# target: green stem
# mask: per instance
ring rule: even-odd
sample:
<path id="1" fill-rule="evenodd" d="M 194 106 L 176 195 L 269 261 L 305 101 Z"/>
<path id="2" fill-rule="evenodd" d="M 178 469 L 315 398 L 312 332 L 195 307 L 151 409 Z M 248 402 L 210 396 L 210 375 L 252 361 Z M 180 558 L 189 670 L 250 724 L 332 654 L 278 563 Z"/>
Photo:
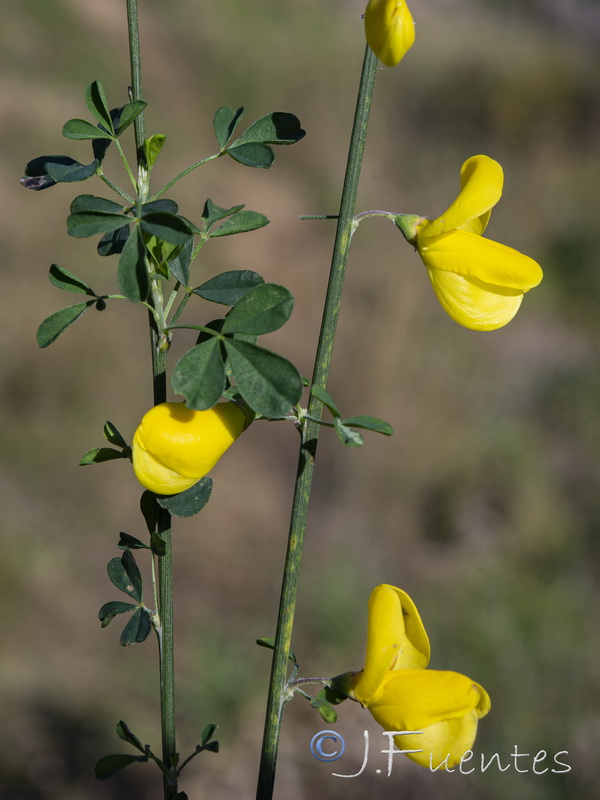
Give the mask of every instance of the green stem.
<path id="1" fill-rule="evenodd" d="M 140 40 L 138 18 L 138 4 L 137 0 L 127 0 L 127 13 L 129 37 L 129 45 L 132 83 L 131 88 L 131 100 L 143 100 Z M 139 164 L 142 149 L 145 136 L 145 130 L 144 113 L 142 112 L 134 121 L 134 129 L 138 163 Z"/>
<path id="2" fill-rule="evenodd" d="M 319 423 L 307 419 L 302 435 L 290 524 L 271 674 L 257 790 L 257 800 L 271 800 L 273 793 L 288 664 L 301 561 L 319 429 Z M 378 61 L 368 46 L 365 53 L 346 170 L 328 286 L 312 382 L 326 389 L 327 384 L 350 244 L 353 219 L 367 128 Z M 323 405 L 313 396 L 310 401 L 308 415 L 320 419 Z"/>
<path id="3" fill-rule="evenodd" d="M 121 145 L 117 138 L 115 139 L 115 145 L 120 157 L 126 172 L 137 194 L 139 194 L 138 184 L 137 183 Z"/>
<path id="4" fill-rule="evenodd" d="M 105 184 L 119 195 L 130 206 L 135 204 L 135 200 L 119 187 L 109 178 L 102 172 L 101 167 L 96 173 Z"/>
<path id="5" fill-rule="evenodd" d="M 220 157 L 225 153 L 219 152 L 203 159 L 188 167 L 182 171 L 166 184 L 157 192 L 149 198 L 149 202 L 156 200 L 161 196 L 180 180 L 197 168 L 207 163 Z"/>
<path id="6" fill-rule="evenodd" d="M 172 800 L 177 794 L 177 772 L 172 762 L 176 749 L 174 673 L 174 634 L 173 617 L 171 516 L 166 510 L 158 508 L 158 532 L 165 543 L 165 553 L 158 561 L 158 611 L 160 619 L 160 634 L 159 638 L 162 759 L 168 771 L 163 780 L 164 800 Z M 167 400 L 167 387 L 166 368 L 167 350 L 161 346 L 164 318 L 162 293 L 153 286 L 152 299 L 153 311 L 148 313 L 152 359 L 153 395 L 155 406 Z M 138 19 L 138 0 L 127 0 L 127 13 L 131 64 L 132 100 L 142 100 L 142 82 L 141 59 Z M 144 199 L 147 195 L 147 175 L 143 150 L 145 134 L 144 117 L 143 112 L 134 121 L 139 191 Z"/>

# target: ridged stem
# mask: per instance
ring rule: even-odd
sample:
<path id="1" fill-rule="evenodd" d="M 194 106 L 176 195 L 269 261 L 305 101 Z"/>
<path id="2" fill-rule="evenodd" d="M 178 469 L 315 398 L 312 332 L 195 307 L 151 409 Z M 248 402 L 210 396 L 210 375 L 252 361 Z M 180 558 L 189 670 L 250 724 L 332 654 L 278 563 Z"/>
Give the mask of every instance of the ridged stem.
<path id="1" fill-rule="evenodd" d="M 257 800 L 272 800 L 283 709 L 286 697 L 288 664 L 304 540 L 320 424 L 314 420 L 306 419 L 303 427 L 289 531 L 272 665 L 257 790 Z M 329 279 L 313 375 L 313 384 L 326 388 L 328 379 L 350 245 L 355 206 L 377 66 L 377 59 L 367 45 L 364 59 L 343 188 Z M 311 396 L 308 411 L 309 416 L 318 419 L 322 416 L 322 404 Z"/>

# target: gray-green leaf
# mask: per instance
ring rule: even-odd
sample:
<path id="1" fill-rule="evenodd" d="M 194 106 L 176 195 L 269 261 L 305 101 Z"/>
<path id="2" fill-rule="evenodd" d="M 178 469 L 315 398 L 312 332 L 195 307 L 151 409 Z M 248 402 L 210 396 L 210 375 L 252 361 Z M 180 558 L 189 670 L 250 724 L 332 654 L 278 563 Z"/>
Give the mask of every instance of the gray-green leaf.
<path id="1" fill-rule="evenodd" d="M 92 115 L 107 128 L 109 132 L 113 132 L 113 125 L 108 104 L 104 90 L 100 81 L 96 80 L 91 83 L 86 87 L 85 94 L 85 100 L 88 108 Z"/>
<path id="2" fill-rule="evenodd" d="M 192 290 L 194 293 L 207 300 L 225 305 L 233 306 L 251 290 L 260 285 L 264 284 L 264 280 L 260 274 L 250 270 L 232 270 L 220 274 Z"/>
<path id="3" fill-rule="evenodd" d="M 286 416 L 299 401 L 302 393 L 302 379 L 296 368 L 286 359 L 277 354 L 250 343 L 228 338 L 224 342 L 237 387 L 244 400 L 257 413 L 269 418 L 280 418 Z"/>
<path id="4" fill-rule="evenodd" d="M 255 287 L 243 296 L 228 313 L 221 330 L 222 334 L 231 333 L 247 333 L 259 335 L 274 331 L 282 327 L 289 318 L 292 312 L 294 304 L 294 299 L 290 292 L 285 287 L 271 283 L 264 283 Z"/>
<path id="5" fill-rule="evenodd" d="M 98 617 L 101 622 L 101 627 L 103 628 L 107 626 L 112 620 L 117 615 L 129 612 L 137 608 L 138 606 L 132 604 L 119 601 L 111 601 L 103 605 L 99 611 Z"/>
<path id="6" fill-rule="evenodd" d="M 243 106 L 235 110 L 225 106 L 219 108 L 215 113 L 213 120 L 213 126 L 216 138 L 220 148 L 222 150 L 231 136 L 237 124 L 243 115 L 244 111 Z"/>
<path id="7" fill-rule="evenodd" d="M 358 432 L 347 426 L 336 416 L 334 419 L 334 427 L 340 441 L 347 446 L 352 447 L 360 447 L 363 443 L 363 438 Z"/>
<path id="8" fill-rule="evenodd" d="M 261 228 L 269 224 L 268 218 L 261 213 L 250 210 L 242 210 L 232 215 L 220 226 L 209 234 L 210 238 L 232 235 L 240 233 L 247 232 Z"/>
<path id="9" fill-rule="evenodd" d="M 370 416 L 360 415 L 342 420 L 345 426 L 350 426 L 364 429 L 390 436 L 393 434 L 394 430 L 390 424 L 378 418 Z"/>
<path id="10" fill-rule="evenodd" d="M 260 143 L 250 142 L 228 148 L 226 151 L 233 159 L 242 164 L 251 167 L 267 169 L 272 165 L 274 158 L 274 152 L 268 145 Z"/>
<path id="11" fill-rule="evenodd" d="M 212 491 L 213 481 L 209 477 L 204 477 L 188 489 L 175 495 L 167 496 L 158 496 L 157 498 L 159 505 L 169 511 L 169 513 L 177 517 L 190 517 L 198 513 L 205 507 L 209 500 Z"/>
<path id="12" fill-rule="evenodd" d="M 138 608 L 129 621 L 123 630 L 120 639 L 120 645 L 125 646 L 141 643 L 147 639 L 152 630 L 152 621 L 146 609 Z"/>
<path id="13" fill-rule="evenodd" d="M 39 347 L 44 348 L 52 343 L 71 325 L 78 320 L 95 301 L 91 300 L 86 302 L 70 306 L 52 314 L 42 322 L 37 331 L 36 338 Z"/>
<path id="14" fill-rule="evenodd" d="M 107 571 L 110 581 L 120 590 L 129 595 L 139 602 L 142 602 L 142 593 L 143 585 L 140 572 L 134 557 L 130 551 L 126 550 L 121 558 L 116 557 L 110 560 L 107 566 Z"/>
<path id="15" fill-rule="evenodd" d="M 108 139 L 112 140 L 115 137 L 110 133 L 82 119 L 71 119 L 64 124 L 62 131 L 63 136 L 70 139 L 77 140 L 102 139 Z"/>
<path id="16" fill-rule="evenodd" d="M 225 387 L 225 373 L 219 339 L 212 337 L 195 346 L 180 358 L 173 371 L 171 382 L 173 391 L 185 397 L 188 407 L 197 410 L 205 410 L 213 407 L 218 401 L 222 394 Z"/>
<path id="17" fill-rule="evenodd" d="M 52 264 L 49 271 L 49 281 L 58 288 L 71 293 L 76 293 L 88 295 L 95 297 L 95 293 L 88 284 L 72 273 L 65 268 L 57 264 Z"/>

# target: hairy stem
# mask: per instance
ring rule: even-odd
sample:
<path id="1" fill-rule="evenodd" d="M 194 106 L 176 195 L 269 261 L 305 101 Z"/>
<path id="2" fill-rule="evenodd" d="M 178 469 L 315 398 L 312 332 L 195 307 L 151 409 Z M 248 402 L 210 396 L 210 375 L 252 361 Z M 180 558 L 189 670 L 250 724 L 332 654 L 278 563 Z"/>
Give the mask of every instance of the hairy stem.
<path id="1" fill-rule="evenodd" d="M 273 794 L 290 648 L 304 539 L 319 429 L 319 423 L 307 418 L 303 427 L 290 524 L 268 698 L 256 800 L 270 800 Z M 330 367 L 351 238 L 353 219 L 377 65 L 377 60 L 368 46 L 365 53 L 343 188 L 329 280 L 313 376 L 313 384 L 326 388 Z M 309 416 L 320 420 L 323 406 L 315 397 L 311 397 L 308 410 Z"/>

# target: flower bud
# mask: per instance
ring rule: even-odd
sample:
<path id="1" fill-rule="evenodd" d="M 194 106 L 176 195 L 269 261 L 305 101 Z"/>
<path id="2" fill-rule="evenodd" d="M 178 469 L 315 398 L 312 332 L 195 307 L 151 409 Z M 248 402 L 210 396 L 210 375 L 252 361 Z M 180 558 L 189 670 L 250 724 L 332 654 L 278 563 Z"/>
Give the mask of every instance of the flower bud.
<path id="1" fill-rule="evenodd" d="M 234 403 L 223 402 L 208 410 L 201 411 L 189 409 L 182 403 L 163 403 L 154 407 L 145 414 L 133 437 L 132 450 L 133 467 L 137 478 L 145 488 L 158 494 L 175 494 L 187 490 L 208 473 L 248 425 L 248 418 L 242 409 Z"/>
<path id="2" fill-rule="evenodd" d="M 364 16 L 365 22 L 365 31 L 367 42 L 377 57 L 387 66 L 396 66 L 415 42 L 414 22 L 409 9 L 404 0 L 369 0 Z"/>

